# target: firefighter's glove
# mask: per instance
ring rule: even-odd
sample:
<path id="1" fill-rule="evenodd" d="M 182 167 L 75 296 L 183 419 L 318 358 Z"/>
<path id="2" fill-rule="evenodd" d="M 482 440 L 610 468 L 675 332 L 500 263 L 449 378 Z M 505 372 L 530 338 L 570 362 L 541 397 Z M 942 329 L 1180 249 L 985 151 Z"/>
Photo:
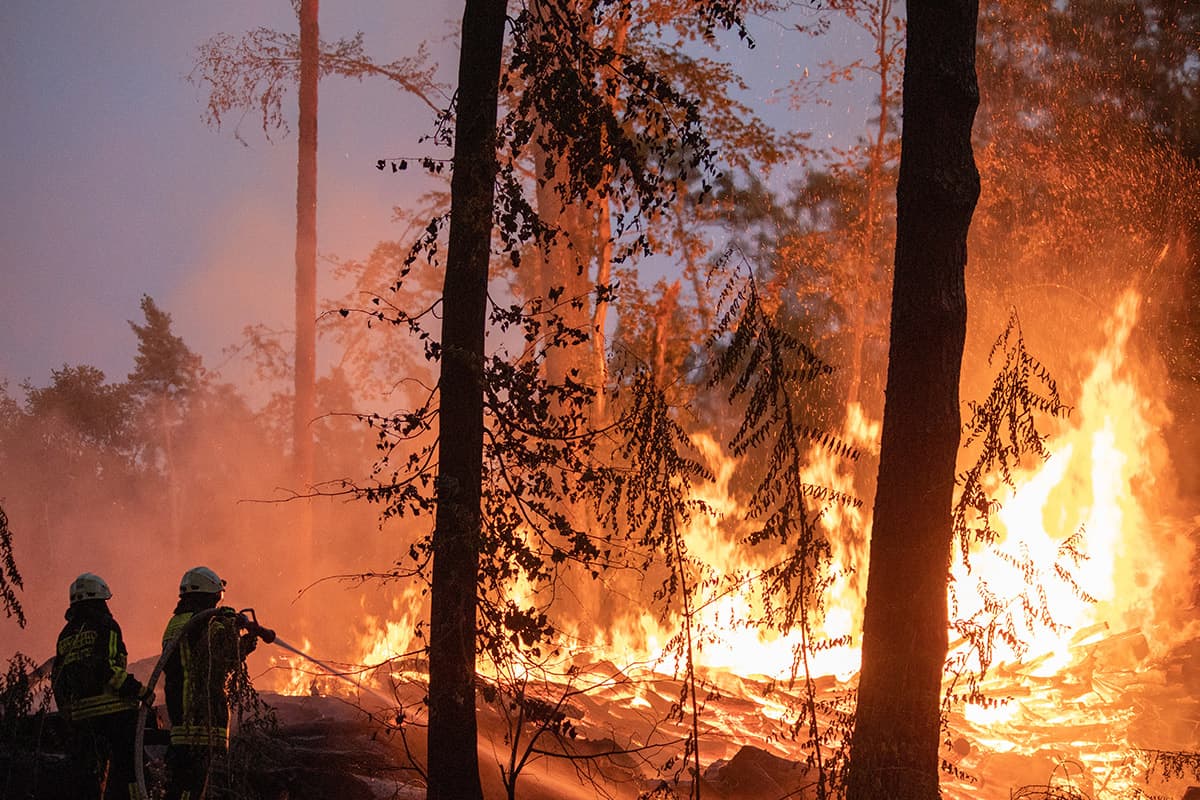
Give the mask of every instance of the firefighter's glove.
<path id="1" fill-rule="evenodd" d="M 237 622 L 239 629 L 246 631 L 246 637 L 253 637 L 253 639 L 260 639 L 268 644 L 273 643 L 276 637 L 275 631 L 260 625 L 257 620 L 244 613 L 239 612 L 237 616 Z"/>
<path id="2" fill-rule="evenodd" d="M 241 657 L 244 658 L 255 650 L 257 645 L 257 638 L 254 630 L 252 629 L 241 635 L 238 647 Z"/>
<path id="3" fill-rule="evenodd" d="M 139 680 L 132 676 L 128 676 L 118 690 L 118 696 L 122 699 L 143 701 L 148 693 L 152 699 L 153 694 L 145 689 Z"/>

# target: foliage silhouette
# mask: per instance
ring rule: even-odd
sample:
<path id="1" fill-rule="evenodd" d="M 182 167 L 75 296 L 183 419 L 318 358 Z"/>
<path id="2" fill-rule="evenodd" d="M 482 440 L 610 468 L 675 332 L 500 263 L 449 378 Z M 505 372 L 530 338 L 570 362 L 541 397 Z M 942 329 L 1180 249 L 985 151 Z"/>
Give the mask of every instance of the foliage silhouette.
<path id="1" fill-rule="evenodd" d="M 2 600 L 6 617 L 15 617 L 19 626 L 25 628 L 26 618 L 17 593 L 24 588 L 22 578 L 18 570 L 13 552 L 13 534 L 9 527 L 9 520 L 2 506 L 0 506 L 0 600 Z"/>

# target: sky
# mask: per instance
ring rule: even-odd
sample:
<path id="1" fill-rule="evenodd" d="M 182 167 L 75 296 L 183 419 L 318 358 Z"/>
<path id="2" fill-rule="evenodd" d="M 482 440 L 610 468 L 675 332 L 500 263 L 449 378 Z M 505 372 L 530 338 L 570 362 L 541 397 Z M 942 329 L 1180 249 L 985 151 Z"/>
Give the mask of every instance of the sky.
<path id="1" fill-rule="evenodd" d="M 0 6 L 0 280 L 0 378 L 18 398 L 20 382 L 48 385 L 51 370 L 66 364 L 92 364 L 118 382 L 131 370 L 135 341 L 127 321 L 140 321 L 139 298 L 146 293 L 173 316 L 176 332 L 212 366 L 222 364 L 248 324 L 291 329 L 296 147 L 294 135 L 266 142 L 254 116 L 240 121 L 241 144 L 230 124 L 217 131 L 203 123 L 204 89 L 187 82 L 199 43 L 220 32 L 239 34 L 258 26 L 295 30 L 294 16 L 287 0 L 209 0 L 187 3 L 137 0 L 109 3 L 75 0 L 5 0 Z M 399 235 L 392 208 L 412 200 L 421 184 L 415 170 L 393 176 L 374 169 L 378 157 L 434 154 L 416 141 L 432 124 L 429 108 L 377 81 L 356 82 L 333 78 L 321 84 L 319 148 L 318 245 L 321 257 L 363 258 L 375 242 Z M 759 47 L 736 54 L 745 61 L 753 98 L 775 125 L 813 131 L 815 139 L 861 128 L 870 109 L 846 100 L 800 114 L 770 100 L 777 88 L 835 52 L 856 46 L 850 33 L 811 39 L 779 21 L 754 20 L 751 27 Z M 452 83 L 457 55 L 453 33 L 463 5 L 443 0 L 365 0 L 322 5 L 322 39 L 330 40 L 364 31 L 367 51 L 382 62 L 414 53 L 421 40 L 429 40 L 445 82 Z M 294 93 L 285 100 L 285 110 L 294 121 Z M 332 290 L 326 277 L 318 293 Z"/>

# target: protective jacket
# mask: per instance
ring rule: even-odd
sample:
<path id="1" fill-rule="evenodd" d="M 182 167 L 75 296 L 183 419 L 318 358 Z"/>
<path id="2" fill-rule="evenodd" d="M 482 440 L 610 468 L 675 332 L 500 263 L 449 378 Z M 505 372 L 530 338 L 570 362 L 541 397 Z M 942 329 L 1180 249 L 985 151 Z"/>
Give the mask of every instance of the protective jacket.
<path id="1" fill-rule="evenodd" d="M 142 686 L 127 670 L 127 652 L 120 628 L 112 616 L 105 601 L 96 599 L 77 602 L 69 607 L 66 613 L 67 623 L 58 637 L 51 678 L 54 697 L 61 712 L 74 721 L 136 709 Z"/>
<path id="2" fill-rule="evenodd" d="M 222 606 L 215 614 L 186 632 L 164 665 L 166 706 L 171 723 L 171 743 L 175 745 L 225 747 L 228 740 L 228 706 L 227 683 L 246 655 L 255 648 L 254 634 L 240 635 L 236 611 Z M 163 635 L 163 651 L 178 637 L 193 616 L 210 607 L 200 595 L 183 595 Z"/>

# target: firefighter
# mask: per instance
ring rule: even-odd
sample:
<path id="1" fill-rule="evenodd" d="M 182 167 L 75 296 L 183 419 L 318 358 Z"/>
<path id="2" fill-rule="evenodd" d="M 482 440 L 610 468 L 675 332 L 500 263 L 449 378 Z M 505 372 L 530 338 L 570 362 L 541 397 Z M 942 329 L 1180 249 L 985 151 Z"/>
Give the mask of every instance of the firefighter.
<path id="1" fill-rule="evenodd" d="M 186 571 L 181 580 L 178 603 L 163 635 L 164 652 L 178 639 L 164 666 L 166 703 L 171 724 L 170 743 L 166 754 L 168 779 L 166 800 L 198 800 L 203 797 L 214 757 L 226 750 L 228 741 L 229 698 L 226 691 L 229 679 L 256 645 L 255 629 L 242 633 L 245 623 L 231 607 L 219 607 L 226 583 L 211 568 L 199 566 Z M 184 630 L 192 617 L 215 608 L 209 616 Z"/>
<path id="2" fill-rule="evenodd" d="M 80 785 L 77 797 L 110 800 L 139 797 L 134 768 L 134 752 L 138 701 L 152 703 L 153 697 L 134 676 L 127 672 L 127 652 L 120 628 L 110 612 L 107 602 L 113 594 L 101 576 L 84 572 L 72 582 L 69 589 L 69 606 L 65 615 L 67 623 L 58 637 L 51 677 L 52 692 L 59 709 L 70 725 L 72 761 L 80 773 L 76 779 Z"/>

